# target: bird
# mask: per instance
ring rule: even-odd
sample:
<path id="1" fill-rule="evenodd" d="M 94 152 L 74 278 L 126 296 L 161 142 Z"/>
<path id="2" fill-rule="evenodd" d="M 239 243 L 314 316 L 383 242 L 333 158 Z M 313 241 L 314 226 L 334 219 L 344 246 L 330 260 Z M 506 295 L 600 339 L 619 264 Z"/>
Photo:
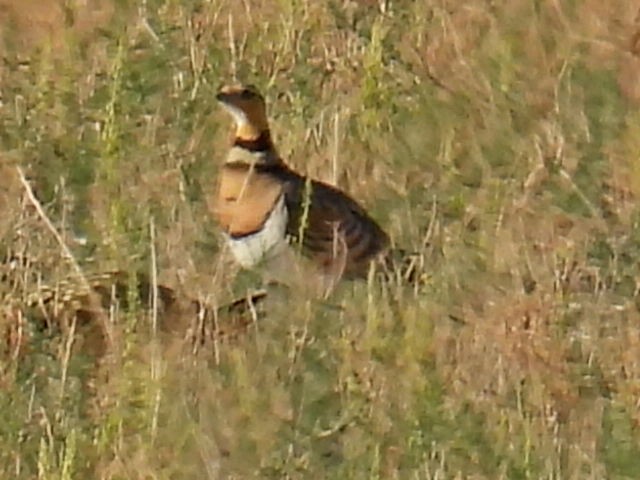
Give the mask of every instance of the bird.
<path id="1" fill-rule="evenodd" d="M 95 358 L 102 358 L 109 349 L 113 317 L 118 312 L 156 312 L 159 332 L 182 338 L 193 343 L 203 344 L 212 338 L 214 343 L 227 339 L 234 339 L 245 333 L 256 322 L 263 318 L 262 304 L 267 292 L 260 290 L 251 291 L 244 296 L 218 306 L 214 306 L 192 297 L 189 292 L 180 292 L 174 288 L 155 282 L 149 275 L 142 272 L 129 272 L 121 270 L 103 270 L 98 272 L 87 274 L 82 282 L 72 276 L 53 282 L 39 282 L 35 288 L 27 289 L 22 296 L 16 295 L 0 296 L 0 318 L 9 312 L 17 319 L 26 318 L 31 320 L 36 329 L 47 329 L 60 332 L 69 331 L 71 324 L 83 336 L 82 351 Z M 13 276 L 25 270 L 19 267 L 0 279 L 0 286 L 12 287 Z M 19 326 L 19 322 L 9 322 L 8 335 Z M 13 285 L 13 289 L 20 289 L 20 285 Z"/>
<path id="2" fill-rule="evenodd" d="M 373 262 L 384 255 L 390 245 L 389 236 L 359 203 L 345 192 L 336 187 L 297 172 L 288 165 L 279 154 L 272 139 L 265 98 L 254 85 L 235 84 L 222 86 L 215 97 L 233 119 L 235 127 L 231 146 L 220 168 L 217 189 L 210 202 L 210 208 L 221 229 L 231 253 L 240 266 L 250 269 L 264 264 L 268 269 L 277 264 L 285 277 L 290 277 L 295 260 L 292 254 L 296 245 L 313 270 L 326 280 L 325 285 L 329 290 L 340 280 L 366 277 Z"/>

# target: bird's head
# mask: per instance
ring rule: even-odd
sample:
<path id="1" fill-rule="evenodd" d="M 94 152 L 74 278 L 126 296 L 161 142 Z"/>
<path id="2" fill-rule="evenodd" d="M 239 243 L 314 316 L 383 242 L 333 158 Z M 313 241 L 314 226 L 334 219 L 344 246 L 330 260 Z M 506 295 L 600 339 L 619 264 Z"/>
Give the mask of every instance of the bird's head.
<path id="1" fill-rule="evenodd" d="M 268 121 L 266 113 L 266 106 L 265 99 L 255 87 L 251 85 L 228 85 L 221 88 L 215 97 L 233 117 L 236 125 L 236 137 L 243 140 L 254 140 L 269 129 Z"/>

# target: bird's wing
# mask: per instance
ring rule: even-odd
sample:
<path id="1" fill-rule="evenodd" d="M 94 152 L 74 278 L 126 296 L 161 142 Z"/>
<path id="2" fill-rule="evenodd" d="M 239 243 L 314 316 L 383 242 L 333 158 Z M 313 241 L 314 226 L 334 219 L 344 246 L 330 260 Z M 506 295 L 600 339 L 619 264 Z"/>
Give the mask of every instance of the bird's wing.
<path id="1" fill-rule="evenodd" d="M 311 181 L 299 175 L 287 181 L 286 198 L 289 214 L 287 233 L 294 238 L 302 247 L 303 252 L 320 262 L 325 267 L 335 268 L 336 264 L 344 263 L 343 270 L 346 276 L 361 276 L 366 274 L 370 261 L 387 247 L 389 241 L 387 235 L 357 202 L 338 189 L 321 182 Z"/>

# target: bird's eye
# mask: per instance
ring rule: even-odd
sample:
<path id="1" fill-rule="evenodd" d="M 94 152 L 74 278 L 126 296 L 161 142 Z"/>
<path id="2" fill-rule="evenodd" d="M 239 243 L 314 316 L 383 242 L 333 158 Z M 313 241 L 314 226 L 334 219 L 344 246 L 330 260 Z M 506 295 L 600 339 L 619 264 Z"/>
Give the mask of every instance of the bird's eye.
<path id="1" fill-rule="evenodd" d="M 251 90 L 247 89 L 243 89 L 241 93 L 241 97 L 244 99 L 249 99 L 253 97 L 253 93 Z"/>

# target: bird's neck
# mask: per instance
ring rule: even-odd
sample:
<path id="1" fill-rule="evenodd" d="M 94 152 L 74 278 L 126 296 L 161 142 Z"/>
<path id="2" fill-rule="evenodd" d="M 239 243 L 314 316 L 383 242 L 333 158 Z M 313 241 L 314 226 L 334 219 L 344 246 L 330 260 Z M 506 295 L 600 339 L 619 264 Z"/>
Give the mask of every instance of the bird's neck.
<path id="1" fill-rule="evenodd" d="M 270 164 L 282 163 L 282 162 L 272 141 L 270 132 L 268 128 L 260 130 L 249 130 L 239 127 L 236 131 L 233 141 L 233 145 L 227 156 L 226 163 Z"/>
<path id="2" fill-rule="evenodd" d="M 272 141 L 270 132 L 268 128 L 259 130 L 254 128 L 238 127 L 233 140 L 233 146 L 239 146 L 250 151 L 259 151 L 274 150 L 275 148 Z"/>

